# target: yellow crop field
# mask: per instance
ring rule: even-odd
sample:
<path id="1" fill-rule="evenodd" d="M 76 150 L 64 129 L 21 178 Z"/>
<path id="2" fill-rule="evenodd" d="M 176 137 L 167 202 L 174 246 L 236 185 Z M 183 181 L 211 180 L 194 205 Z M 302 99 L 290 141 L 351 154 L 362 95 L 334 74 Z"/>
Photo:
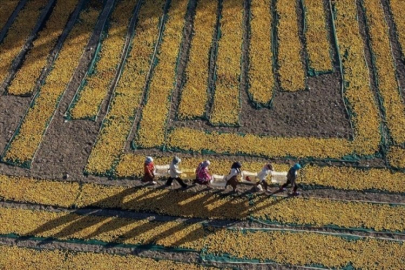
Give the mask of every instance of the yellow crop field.
<path id="1" fill-rule="evenodd" d="M 0 269 L 256 269 L 267 268 L 402 269 L 405 262 L 405 51 L 403 0 L 138 0 L 34 0 L 0 1 L 0 258 Z"/>

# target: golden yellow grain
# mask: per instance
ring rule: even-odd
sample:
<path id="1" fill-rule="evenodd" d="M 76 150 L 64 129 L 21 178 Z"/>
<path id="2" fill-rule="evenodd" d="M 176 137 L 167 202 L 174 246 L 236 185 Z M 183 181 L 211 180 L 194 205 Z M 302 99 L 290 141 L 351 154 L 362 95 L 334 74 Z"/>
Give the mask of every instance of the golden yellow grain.
<path id="1" fill-rule="evenodd" d="M 383 268 L 392 269 L 401 269 L 405 259 L 405 245 L 398 242 L 369 239 L 351 240 L 347 240 L 338 236 L 324 235 L 315 233 L 281 232 L 246 232 L 222 230 L 218 230 L 206 237 L 206 245 L 208 253 L 221 254 L 226 253 L 238 258 L 270 260 L 283 264 L 305 266 L 314 265 L 314 264 L 329 268 L 342 268 L 351 263 L 354 268 L 379 269 Z"/>
<path id="2" fill-rule="evenodd" d="M 46 80 L 46 84 L 41 87 L 39 95 L 34 99 L 34 105 L 30 108 L 23 121 L 18 134 L 13 140 L 5 155 L 5 161 L 16 163 L 30 163 L 42 139 L 46 129 L 58 103 L 58 101 L 68 85 L 73 74 L 78 64 L 83 51 L 91 35 L 101 9 L 90 8 L 86 11 L 83 11 L 80 16 L 81 23 L 77 23 L 70 33 L 61 51 L 58 58 L 55 62 L 52 70 Z"/>
<path id="3" fill-rule="evenodd" d="M 216 64 L 216 71 L 215 92 L 213 98 L 213 105 L 211 113 L 210 122 L 215 125 L 239 125 L 239 115 L 241 107 L 240 102 L 240 86 L 241 66 L 243 27 L 243 17 L 244 7 L 243 0 L 224 0 L 220 22 L 221 37 L 218 43 L 218 54 Z"/>
<path id="4" fill-rule="evenodd" d="M 138 1 L 126 0 L 118 3 L 117 6 L 111 16 L 107 37 L 103 41 L 99 56 L 100 58 L 93 73 L 86 78 L 86 85 L 79 94 L 77 104 L 76 102 L 70 112 L 73 119 L 83 119 L 96 117 L 100 108 L 102 102 L 108 92 L 111 82 L 116 74 L 118 66 L 121 60 L 121 54 L 124 45 L 130 18 L 132 17 L 135 5 L 136 5 Z"/>
<path id="5" fill-rule="evenodd" d="M 218 2 L 210 0 L 202 0 L 197 2 L 196 13 L 194 19 L 194 35 L 191 42 L 191 46 L 189 56 L 189 60 L 187 64 L 186 73 L 187 80 L 181 94 L 181 98 L 178 110 L 178 115 L 180 119 L 185 119 L 204 116 L 208 97 L 207 91 L 208 85 L 208 77 L 209 55 L 212 44 L 212 40 L 215 30 Z"/>
<path id="6" fill-rule="evenodd" d="M 168 144 L 172 147 L 199 152 L 203 150 L 209 150 L 219 153 L 230 153 L 235 154 L 240 153 L 270 157 L 276 157 L 293 156 L 298 157 L 337 158 L 354 153 L 364 155 L 372 155 L 377 152 L 380 140 L 379 119 L 377 108 L 370 86 L 368 69 L 365 61 L 363 41 L 360 37 L 355 2 L 345 1 L 335 2 L 338 8 L 336 22 L 339 51 L 344 60 L 343 65 L 346 84 L 345 95 L 353 111 L 351 120 L 355 129 L 355 136 L 353 141 L 341 139 L 295 138 L 269 137 L 259 136 L 249 134 L 244 136 L 237 134 L 213 132 L 209 133 L 185 127 L 175 129 L 168 134 Z M 346 6 L 341 6 L 342 2 Z"/>
<path id="7" fill-rule="evenodd" d="M 299 40 L 298 26 L 297 7 L 298 1 L 284 0 L 278 0 L 276 3 L 276 9 L 279 19 L 277 27 L 278 31 L 278 61 L 281 89 L 288 91 L 294 91 L 303 90 L 305 87 L 305 72 L 301 56 L 302 46 L 300 39 Z"/>
<path id="8" fill-rule="evenodd" d="M 10 27 L 7 33 L 7 36 L 5 37 L 0 45 L 0 84 L 4 81 L 7 76 L 13 60 L 18 54 L 21 50 L 27 39 L 29 35 L 35 26 L 36 23 L 39 18 L 41 11 L 44 8 L 48 1 L 46 0 L 31 0 L 33 1 L 28 1 L 21 11 L 18 14 L 14 22 Z"/>
<path id="9" fill-rule="evenodd" d="M 137 145 L 147 148 L 152 147 L 158 147 L 162 145 L 165 139 L 166 123 L 171 102 L 171 93 L 174 89 L 177 76 L 177 65 L 176 64 L 182 39 L 183 28 L 185 21 L 185 15 L 187 10 L 188 0 L 177 0 L 171 2 L 171 6 L 168 13 L 168 19 L 164 26 L 163 39 L 157 55 L 158 62 L 153 73 L 149 89 L 147 102 L 143 109 L 136 140 Z"/>
<path id="10" fill-rule="evenodd" d="M 74 182 L 62 182 L 38 180 L 31 178 L 0 175 L 0 197 L 2 197 L 6 200 L 32 203 L 67 207 L 71 207 L 79 194 L 79 184 Z"/>
<path id="11" fill-rule="evenodd" d="M 43 69 L 46 66 L 49 53 L 54 47 L 66 24 L 78 1 L 76 0 L 69 0 L 67 1 L 58 1 L 46 23 L 45 28 L 38 33 L 38 38 L 33 43 L 33 48 L 26 54 L 23 65 L 15 75 L 8 89 L 8 93 L 15 95 L 23 95 L 32 93 Z"/>
<path id="12" fill-rule="evenodd" d="M 40 251 L 35 249 L 23 248 L 15 246 L 0 246 L 0 268 L 4 270 L 25 269 L 63 269 L 66 267 L 65 258 L 65 252 L 60 250 L 48 250 Z"/>
<path id="13" fill-rule="evenodd" d="M 386 204 L 377 204 L 354 202 L 349 202 L 335 201 L 327 199 L 309 199 L 295 198 L 286 200 L 285 198 L 263 198 L 259 197 L 255 199 L 255 205 L 251 210 L 252 216 L 279 222 L 286 224 L 305 224 L 315 226 L 324 226 L 333 225 L 346 228 L 366 228 L 378 231 L 397 231 L 402 232 L 405 228 L 405 207 L 397 207 Z"/>
<path id="14" fill-rule="evenodd" d="M 0 208 L 0 215 L 3 224 L 0 229 L 0 233 L 4 234 L 15 233 L 13 234 L 41 237 L 51 237 L 61 240 L 66 239 L 97 240 L 105 242 L 111 242 L 129 244 L 155 244 L 167 247 L 179 247 L 199 250 L 203 248 L 204 229 L 200 223 L 188 223 L 171 221 L 165 222 L 150 221 L 146 219 L 141 220 L 137 220 L 125 218 L 100 216 L 92 216 L 88 215 L 84 216 L 70 213 L 66 211 L 54 212 L 31 210 Z"/>
<path id="15" fill-rule="evenodd" d="M 398 147 L 391 147 L 388 152 L 387 157 L 391 166 L 398 168 L 405 168 L 405 149 Z"/>
<path id="16" fill-rule="evenodd" d="M 347 167 L 327 167 L 309 166 L 304 168 L 302 180 L 305 184 L 314 185 L 318 185 L 337 188 L 339 189 L 356 190 L 360 190 L 375 189 L 393 192 L 405 192 L 405 174 L 397 172 L 397 173 L 391 171 L 387 169 L 359 169 Z"/>
<path id="17" fill-rule="evenodd" d="M 118 255 L 106 253 L 80 252 L 74 252 L 58 250 L 41 250 L 12 246 L 0 246 L 0 268 L 7 270 L 10 269 L 93 269 L 182 269 L 186 270 L 203 269 L 211 269 L 213 268 L 204 267 L 198 264 L 184 263 L 167 260 L 157 260 L 150 258 L 145 258 L 132 255 Z"/>
<path id="18" fill-rule="evenodd" d="M 111 105 L 104 121 L 103 126 L 96 143 L 90 155 L 86 169 L 89 172 L 95 174 L 104 174 L 110 171 L 113 165 L 117 160 L 123 151 L 128 134 L 132 126 L 134 115 L 140 103 L 146 80 L 146 75 L 150 66 L 150 61 L 154 48 L 155 43 L 158 38 L 158 29 L 159 19 L 163 12 L 164 0 L 151 0 L 144 3 L 140 9 L 138 23 L 135 30 L 136 35 L 132 44 L 132 49 L 127 57 L 125 66 L 119 82 L 116 88 L 114 97 L 112 98 Z"/>
<path id="19" fill-rule="evenodd" d="M 250 61 L 250 65 L 248 74 L 250 87 L 249 86 L 249 91 L 252 97 L 253 101 L 263 104 L 268 103 L 272 97 L 274 85 L 273 63 L 272 38 L 271 31 L 273 20 L 270 8 L 271 0 L 255 0 L 251 2 L 251 14 L 252 18 L 250 22 L 251 32 L 249 53 Z"/>
<path id="20" fill-rule="evenodd" d="M 305 34 L 306 40 L 306 44 L 309 60 L 310 67 L 317 71 L 331 71 L 333 68 L 332 64 L 330 42 L 328 38 L 328 32 L 326 26 L 326 20 L 324 6 L 324 2 L 317 0 L 305 0 L 304 5 L 306 9 L 305 17 L 306 21 L 306 30 Z"/>
<path id="21" fill-rule="evenodd" d="M 403 12 L 403 8 L 405 5 L 405 1 L 403 0 L 390 0 L 389 3 L 393 17 L 395 25 L 396 25 L 397 32 L 396 33 L 398 36 L 402 51 L 402 53 L 405 57 L 405 32 L 402 30 L 405 29 L 405 15 Z"/>
<path id="22" fill-rule="evenodd" d="M 374 0 L 366 0 L 368 1 L 363 1 L 366 12 L 367 25 L 369 29 L 371 47 L 375 62 L 378 79 L 377 79 L 379 91 L 382 97 L 383 104 L 386 114 L 386 119 L 389 130 L 394 142 L 399 144 L 405 142 L 405 106 L 401 96 L 398 82 L 396 76 L 396 71 L 393 60 L 393 56 L 391 51 L 388 26 L 385 20 L 385 16 L 383 8 L 380 1 Z"/>

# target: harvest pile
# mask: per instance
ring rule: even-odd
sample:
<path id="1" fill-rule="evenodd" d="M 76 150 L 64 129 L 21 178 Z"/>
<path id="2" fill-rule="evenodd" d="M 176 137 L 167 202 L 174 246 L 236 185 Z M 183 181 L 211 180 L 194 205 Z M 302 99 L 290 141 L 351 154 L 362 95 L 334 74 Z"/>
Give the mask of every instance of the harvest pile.
<path id="1" fill-rule="evenodd" d="M 402 11 L 405 0 L 215 0 L 21 0 L 4 2 L 0 11 L 0 198 L 0 269 L 47 268 L 191 269 L 260 266 L 339 268 L 401 268 L 405 263 L 405 60 L 405 18 Z M 234 161 L 241 161 L 243 171 L 258 172 L 270 161 L 277 172 L 286 172 L 295 163 L 302 164 L 298 174 L 301 195 L 296 197 L 259 192 L 253 188 L 254 177 L 238 187 L 239 193 L 219 189 L 207 190 L 191 183 L 198 163 L 208 158 L 210 174 L 227 175 Z M 156 187 L 141 183 L 145 156 L 152 156 L 156 165 L 169 165 L 175 155 L 181 158 L 182 178 L 191 186 L 183 191 L 176 183 L 169 187 L 164 186 L 166 178 L 158 178 Z M 266 180 L 274 192 L 280 187 L 269 176 Z"/>

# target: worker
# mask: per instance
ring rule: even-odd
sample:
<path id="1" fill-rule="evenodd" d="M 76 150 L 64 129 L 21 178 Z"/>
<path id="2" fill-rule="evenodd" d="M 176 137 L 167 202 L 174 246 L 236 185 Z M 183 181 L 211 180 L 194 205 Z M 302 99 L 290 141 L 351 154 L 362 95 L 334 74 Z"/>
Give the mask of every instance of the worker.
<path id="1" fill-rule="evenodd" d="M 210 162 L 209 160 L 205 160 L 199 164 L 196 170 L 196 178 L 194 181 L 194 183 L 199 183 L 197 184 L 205 185 L 209 188 L 211 188 L 210 185 L 213 179 L 211 175 L 209 174 L 208 169 L 209 164 L 210 166 Z"/>
<path id="2" fill-rule="evenodd" d="M 225 177 L 226 182 L 225 189 L 226 189 L 228 185 L 232 186 L 233 190 L 233 192 L 235 192 L 238 184 L 239 184 L 238 176 L 241 174 L 241 170 L 242 164 L 239 162 L 234 162 L 231 167 L 230 173 L 226 176 Z"/>
<path id="3" fill-rule="evenodd" d="M 275 193 L 285 191 L 285 189 L 290 183 L 292 187 L 292 191 L 291 195 L 293 196 L 296 196 L 300 194 L 297 192 L 298 186 L 296 182 L 297 176 L 297 171 L 302 168 L 300 164 L 298 163 L 297 163 L 292 167 L 290 168 L 287 174 L 287 182 L 281 186 L 279 190 L 275 191 L 277 192 Z"/>
<path id="4" fill-rule="evenodd" d="M 269 187 L 268 183 L 266 181 L 267 176 L 273 171 L 273 167 L 272 164 L 268 163 L 267 163 L 257 175 L 257 176 L 259 180 L 256 184 L 256 189 L 261 191 L 262 190 L 268 191 L 268 187 Z"/>
<path id="5" fill-rule="evenodd" d="M 158 182 L 154 181 L 155 175 L 154 171 L 155 169 L 153 161 L 153 158 L 149 156 L 147 156 L 144 163 L 144 175 L 142 181 L 143 182 L 148 182 L 151 184 L 156 185 L 157 183 Z"/>
<path id="6" fill-rule="evenodd" d="M 170 165 L 169 170 L 170 176 L 167 181 L 166 184 L 166 186 L 171 186 L 174 179 L 180 184 L 182 188 L 187 188 L 187 183 L 186 185 L 180 177 L 181 172 L 182 173 L 179 169 L 179 164 L 181 161 L 180 157 L 174 156 Z"/>

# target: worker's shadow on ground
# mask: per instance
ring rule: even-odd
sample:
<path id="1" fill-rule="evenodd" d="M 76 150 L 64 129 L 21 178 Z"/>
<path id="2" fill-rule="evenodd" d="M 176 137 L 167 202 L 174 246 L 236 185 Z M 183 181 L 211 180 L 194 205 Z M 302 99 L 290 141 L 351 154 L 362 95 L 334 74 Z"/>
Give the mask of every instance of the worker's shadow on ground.
<path id="1" fill-rule="evenodd" d="M 222 190 L 207 192 L 189 192 L 178 190 L 147 189 L 133 186 L 107 198 L 85 205 L 81 208 L 49 221 L 20 237 L 20 241 L 34 237 L 46 238 L 40 243 L 47 243 L 57 239 L 99 240 L 108 243 L 106 247 L 112 247 L 121 244 L 127 244 L 144 246 L 159 245 L 170 247 L 188 247 L 192 245 L 216 230 L 205 230 L 203 226 L 212 226 L 221 228 L 233 225 L 245 219 L 250 215 L 280 202 L 286 198 L 273 199 L 263 202 L 258 206 L 252 206 L 246 192 L 237 196 L 221 195 Z"/>

